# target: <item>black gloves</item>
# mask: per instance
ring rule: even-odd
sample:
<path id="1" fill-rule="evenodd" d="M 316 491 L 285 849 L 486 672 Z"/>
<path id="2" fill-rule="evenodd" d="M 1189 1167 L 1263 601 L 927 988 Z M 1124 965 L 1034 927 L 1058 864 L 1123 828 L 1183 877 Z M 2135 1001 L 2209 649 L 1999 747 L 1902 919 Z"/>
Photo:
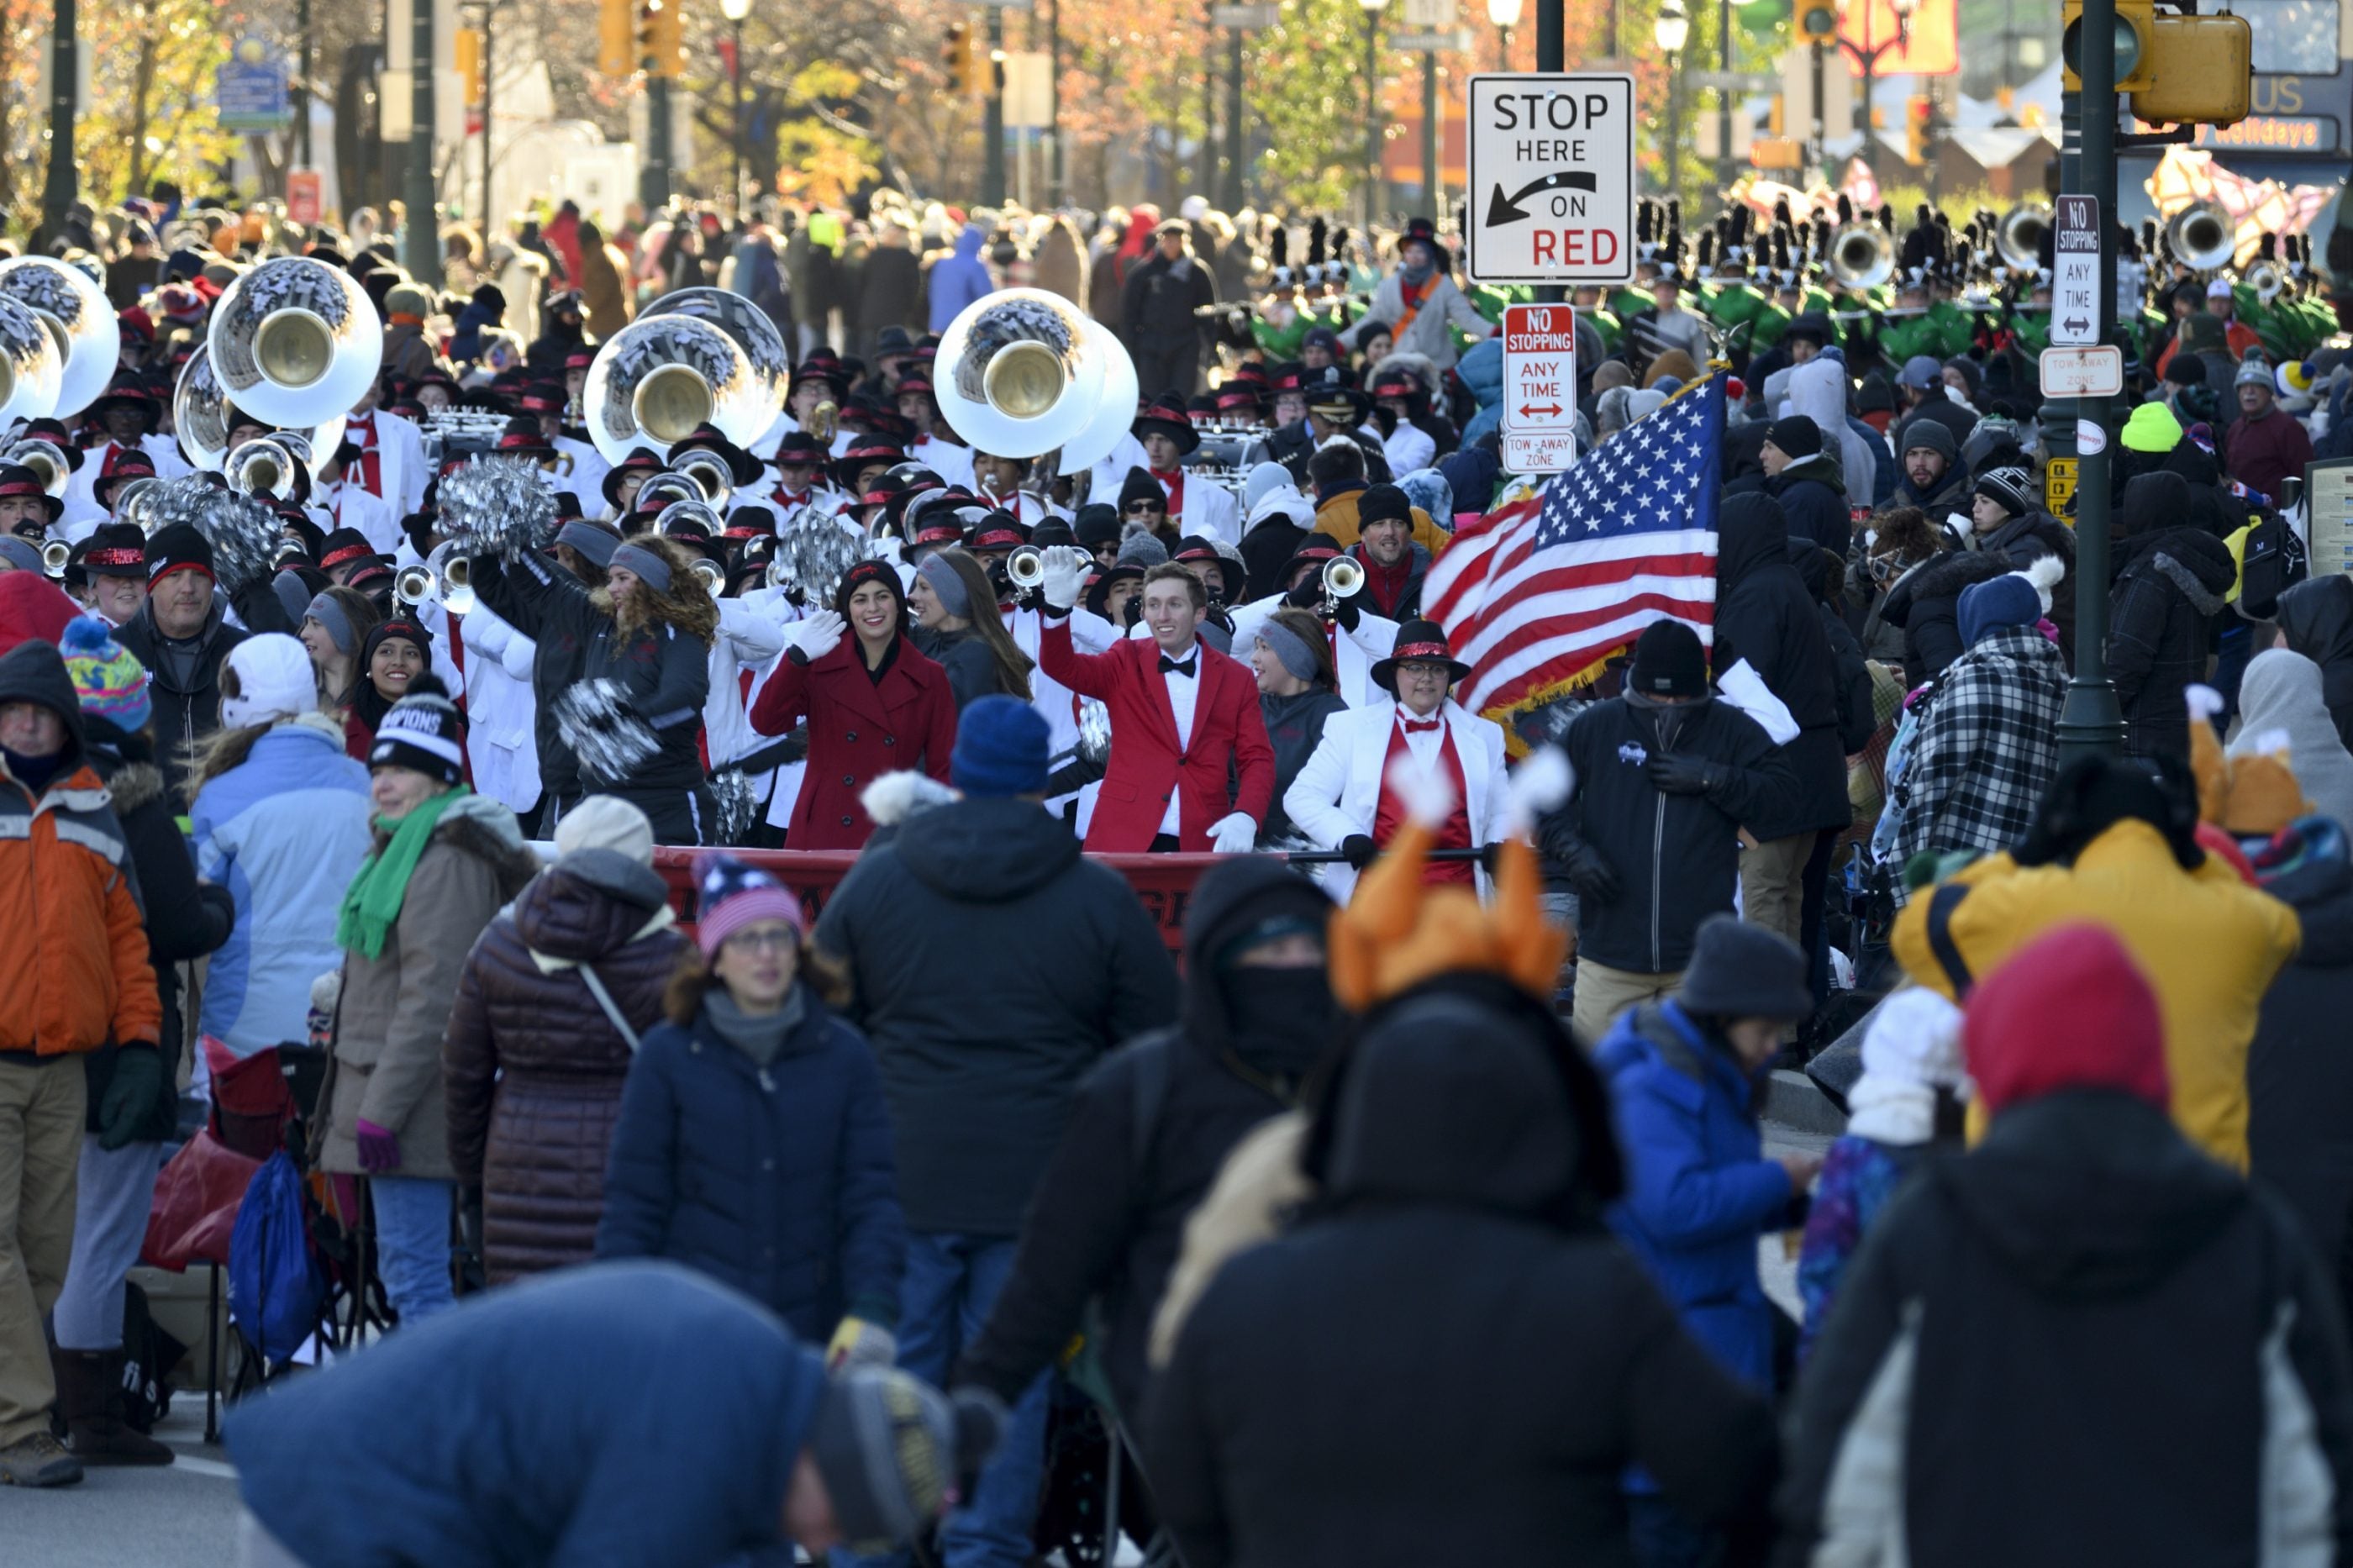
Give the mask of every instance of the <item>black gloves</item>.
<path id="1" fill-rule="evenodd" d="M 1361 617 L 1360 604 L 1362 594 L 1337 599 L 1335 603 L 1334 620 L 1343 629 L 1352 631 L 1356 628 Z"/>
<path id="2" fill-rule="evenodd" d="M 123 1045 L 115 1053 L 113 1068 L 101 1102 L 100 1116 L 101 1150 L 114 1152 L 135 1141 L 142 1126 L 156 1109 L 164 1081 L 160 1050 L 152 1044 L 139 1042 Z"/>
<path id="3" fill-rule="evenodd" d="M 1664 795 L 1706 795 L 1721 787 L 1728 774 L 1725 765 L 1685 753 L 1653 752 L 1649 755 L 1645 772 L 1651 784 Z"/>
<path id="4" fill-rule="evenodd" d="M 1324 595 L 1320 579 L 1311 574 L 1284 595 L 1284 603 L 1290 606 L 1313 611 L 1319 608 Z"/>
<path id="5" fill-rule="evenodd" d="M 1572 841 L 1556 850 L 1556 857 L 1561 861 L 1567 879 L 1581 899 L 1589 899 L 1603 904 L 1616 902 L 1622 889 L 1619 876 L 1599 851 L 1580 839 Z"/>
<path id="6" fill-rule="evenodd" d="M 1503 846 L 1501 841 L 1488 843 L 1479 847 L 1478 858 L 1480 867 L 1492 877 L 1495 874 Z"/>
<path id="7" fill-rule="evenodd" d="M 1360 872 L 1377 858 L 1378 851 L 1373 840 L 1366 835 L 1350 835 L 1338 847 L 1339 852 L 1353 869 Z"/>

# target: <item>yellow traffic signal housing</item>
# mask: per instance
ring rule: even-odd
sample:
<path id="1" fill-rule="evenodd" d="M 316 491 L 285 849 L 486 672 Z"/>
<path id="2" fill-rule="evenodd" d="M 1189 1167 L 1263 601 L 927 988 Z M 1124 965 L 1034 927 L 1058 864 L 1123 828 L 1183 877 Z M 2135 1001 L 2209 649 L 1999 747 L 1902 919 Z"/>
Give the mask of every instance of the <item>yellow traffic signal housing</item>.
<path id="1" fill-rule="evenodd" d="M 2150 86 L 2131 93 L 2132 112 L 2146 123 L 2230 125 L 2246 118 L 2251 111 L 2252 26 L 2243 16 L 2158 16 Z"/>
<path id="2" fill-rule="evenodd" d="M 1793 9 L 1793 28 L 1795 40 L 1801 44 L 1833 44 L 1838 37 L 1840 25 L 1837 0 L 1796 0 Z"/>
<path id="3" fill-rule="evenodd" d="M 638 37 L 640 55 L 648 75 L 673 79 L 682 76 L 684 58 L 681 8 L 682 0 L 638 0 Z"/>
<path id="4" fill-rule="evenodd" d="M 2115 89 L 2119 95 L 2133 93 L 2155 85 L 2156 34 L 2160 19 L 2156 16 L 2153 0 L 2116 0 L 2115 33 Z M 2082 0 L 2063 0 L 2063 84 L 2066 90 L 2080 91 L 2082 86 L 2079 67 L 2082 45 Z"/>
<path id="5" fill-rule="evenodd" d="M 632 0 L 600 0 L 599 26 L 598 72 L 608 77 L 633 76 L 638 68 L 638 58 L 634 51 Z"/>
<path id="6" fill-rule="evenodd" d="M 1911 96 L 1906 102 L 1906 162 L 1914 165 L 1926 163 L 1930 138 L 1931 100 L 1926 94 Z"/>
<path id="7" fill-rule="evenodd" d="M 967 23 L 960 21 L 948 24 L 943 46 L 943 58 L 950 95 L 967 98 L 974 94 L 976 75 L 972 30 Z"/>
<path id="8" fill-rule="evenodd" d="M 454 67 L 460 78 L 462 86 L 462 102 L 467 105 L 480 104 L 482 97 L 482 32 L 471 27 L 459 27 L 453 37 Z"/>

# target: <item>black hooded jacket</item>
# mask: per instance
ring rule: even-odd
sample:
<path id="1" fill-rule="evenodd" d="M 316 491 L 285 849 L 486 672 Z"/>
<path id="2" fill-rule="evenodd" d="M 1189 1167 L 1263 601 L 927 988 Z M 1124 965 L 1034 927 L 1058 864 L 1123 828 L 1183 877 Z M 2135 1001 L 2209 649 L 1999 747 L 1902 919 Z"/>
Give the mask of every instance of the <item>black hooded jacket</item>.
<path id="1" fill-rule="evenodd" d="M 1797 778 L 1797 795 L 1785 809 L 1741 821 L 1759 842 L 1848 825 L 1852 817 L 1845 776 L 1845 752 L 1839 739 L 1835 663 L 1818 605 L 1788 559 L 1789 531 L 1779 502 L 1759 494 L 1724 497 L 1718 515 L 1717 597 L 1713 656 L 1717 678 L 1744 659 L 1787 708 L 1801 731 L 1782 749 Z"/>
<path id="2" fill-rule="evenodd" d="M 2284 591 L 2278 599 L 2276 621 L 2289 648 L 2304 655 L 2321 666 L 2324 699 L 2341 739 L 2353 749 L 2353 579 L 2338 574 L 2313 577 Z"/>
<path id="3" fill-rule="evenodd" d="M 155 751 L 173 800 L 180 802 L 193 743 L 220 728 L 220 671 L 228 653 L 251 634 L 296 631 L 266 577 L 243 587 L 234 602 L 244 627 L 230 625 L 224 614 L 226 595 L 216 593 L 206 623 L 192 639 L 166 640 L 154 620 L 153 602 L 142 604 L 138 613 L 114 633 L 117 640 L 150 674 Z"/>
<path id="4" fill-rule="evenodd" d="M 1252 1128 L 1295 1103 L 1299 1086 L 1324 1050 L 1330 1011 L 1324 970 L 1252 972 L 1257 978 L 1299 976 L 1298 1006 L 1271 1005 L 1247 1033 L 1236 1034 L 1234 1005 L 1214 957 L 1260 921 L 1289 916 L 1322 926 L 1332 908 L 1320 888 L 1272 858 L 1249 857 L 1222 861 L 1197 884 L 1186 922 L 1186 965 L 1181 1023 L 1134 1040 L 1104 1060 L 1082 1084 L 1065 1133 L 1027 1215 L 1012 1270 L 979 1338 L 966 1349 L 951 1384 L 979 1383 L 1010 1405 L 1082 1328 L 1089 1298 L 1100 1299 L 1103 1342 L 1097 1347 L 1120 1411 L 1130 1421 L 1140 1415 L 1148 1376 L 1145 1355 L 1154 1316 L 1178 1254 L 1186 1220 L 1213 1184 L 1229 1152 Z M 1320 991 L 1323 1017 L 1305 1001 Z"/>
<path id="5" fill-rule="evenodd" d="M 1964 588 L 2002 574 L 2013 569 L 2008 557 L 1974 551 L 1957 551 L 1929 558 L 1903 575 L 1889 589 L 1880 608 L 1881 619 L 1905 632 L 1904 677 L 1907 686 L 1915 687 L 1943 673 L 1965 650 L 1957 625 L 1957 599 Z"/>
<path id="6" fill-rule="evenodd" d="M 2159 527 L 2126 539 L 2117 550 L 2119 569 L 2111 595 L 2107 663 L 2126 722 L 2126 751 L 2135 756 L 2173 755 L 2187 762 L 2189 740 L 2183 689 L 2203 676 L 2211 622 L 2223 608 L 2237 570 L 2228 544 L 2196 526 Z M 2188 487 L 2174 474 L 2161 473 L 2136 479 L 2126 489 L 2124 510 L 2129 527 L 2141 489 L 2163 484 L 2188 501 Z"/>
<path id="7" fill-rule="evenodd" d="M 1450 975 L 1397 999 L 1365 1022 L 1312 1130 L 1303 1160 L 1321 1196 L 1287 1235 L 1228 1260 L 1187 1318 L 1169 1366 L 1156 1385 L 1143 1447 L 1156 1503 L 1189 1568 L 1415 1568 L 1430 1562 L 1630 1567 L 1623 1473 L 1640 1463 L 1688 1517 L 1734 1536 L 1728 1563 L 1749 1563 L 1775 1458 L 1767 1410 L 1688 1335 L 1650 1279 L 1597 1217 L 1620 1184 L 1605 1091 L 1557 1021 L 1480 977 Z"/>
<path id="8" fill-rule="evenodd" d="M 1177 976 L 1157 929 L 1119 874 L 1083 857 L 1065 825 L 1029 801 L 980 797 L 942 805 L 907 819 L 891 843 L 869 848 L 826 904 L 812 940 L 850 966 L 855 996 L 845 1015 L 865 1032 L 875 1051 L 892 1119 L 902 1205 L 910 1230 L 1010 1238 L 1064 1131 L 1082 1080 L 1106 1051 L 1176 1016 Z"/>
<path id="9" fill-rule="evenodd" d="M 2298 952 L 2264 993 L 2246 1068 L 2249 1108 L 2247 1136 L 2251 1173 L 2278 1193 L 2298 1215 L 2316 1250 L 2342 1269 L 2353 1258 L 2346 1247 L 2353 1207 L 2353 1054 L 2344 1049 L 2346 1020 L 2353 1016 L 2353 868 L 2341 854 L 2311 856 L 2304 866 L 2266 880 L 2265 889 L 2295 909 L 2302 931 Z"/>

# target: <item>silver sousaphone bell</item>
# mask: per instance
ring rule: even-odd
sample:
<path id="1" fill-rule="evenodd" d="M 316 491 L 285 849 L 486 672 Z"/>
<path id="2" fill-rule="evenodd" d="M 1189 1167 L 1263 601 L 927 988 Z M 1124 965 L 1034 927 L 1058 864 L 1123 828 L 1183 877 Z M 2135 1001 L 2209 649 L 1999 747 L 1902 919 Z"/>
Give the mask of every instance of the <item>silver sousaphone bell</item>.
<path id="1" fill-rule="evenodd" d="M 384 331 L 375 305 L 351 274 L 306 257 L 282 257 L 264 262 L 234 281 L 215 306 L 207 336 L 214 374 L 230 405 L 259 419 L 280 426 L 307 426 L 349 413 L 381 370 Z"/>
<path id="2" fill-rule="evenodd" d="M 2169 220 L 2166 236 L 2176 260 L 2196 271 L 2212 271 L 2230 266 L 2236 253 L 2236 226 L 2224 209 L 2214 204 L 2203 203 L 2185 209 Z"/>
<path id="3" fill-rule="evenodd" d="M 691 479 L 699 488 L 702 499 L 712 507 L 723 511 L 733 493 L 733 472 L 725 458 L 705 447 L 696 447 L 679 457 L 667 471 Z"/>
<path id="4" fill-rule="evenodd" d="M 31 310 L 0 296 L 0 424 L 51 417 L 57 410 L 63 363 L 53 337 Z"/>
<path id="5" fill-rule="evenodd" d="M 80 413 L 104 391 L 118 367 L 121 349 L 120 328 L 113 309 L 98 284 L 79 269 L 50 258 L 34 256 L 0 261 L 0 298 L 9 299 L 32 312 L 52 337 L 61 369 L 54 406 L 40 416 L 69 416 Z"/>
<path id="6" fill-rule="evenodd" d="M 1831 239 L 1828 253 L 1828 267 L 1836 283 L 1850 289 L 1866 291 L 1885 283 L 1894 274 L 1898 258 L 1894 238 L 1877 225 L 1855 222 L 1838 229 Z"/>
<path id="7" fill-rule="evenodd" d="M 721 330 L 744 351 L 754 381 L 764 387 L 769 419 L 759 433 L 764 435 L 784 408 L 789 389 L 792 360 L 781 333 L 768 315 L 742 295 L 718 288 L 696 287 L 673 290 L 643 308 L 638 320 L 673 315 L 700 321 Z"/>
<path id="8" fill-rule="evenodd" d="M 213 369 L 209 347 L 199 345 L 181 371 L 173 394 L 174 434 L 182 452 L 193 467 L 202 471 L 222 471 L 227 457 L 229 400 Z M 340 413 L 323 423 L 278 432 L 280 436 L 301 437 L 308 444 L 301 457 L 315 480 L 326 462 L 341 447 L 347 421 Z"/>
<path id="9" fill-rule="evenodd" d="M 24 467 L 33 471 L 41 481 L 46 493 L 53 497 L 63 497 L 72 472 L 59 447 L 53 442 L 37 439 L 26 439 L 13 444 L 0 453 L 0 463 Z"/>
<path id="10" fill-rule="evenodd" d="M 1059 451 L 1059 473 L 1074 475 L 1107 457 L 1134 422 L 1138 389 L 1133 361 L 1112 331 L 1058 295 L 1037 289 L 1010 289 L 988 295 L 960 312 L 943 335 L 935 363 L 934 396 L 949 426 L 976 450 L 1005 458 L 1034 458 Z"/>
<path id="11" fill-rule="evenodd" d="M 749 447 L 773 424 L 778 405 L 741 345 L 728 332 L 704 320 L 679 313 L 639 318 L 604 342 L 589 369 L 581 396 L 589 435 L 601 455 L 617 465 L 635 447 L 645 447 L 666 458 L 671 446 L 687 438 L 699 425 L 711 424 L 735 446 Z"/>
<path id="12" fill-rule="evenodd" d="M 297 460 L 293 453 L 276 437 L 266 437 L 247 440 L 228 454 L 223 471 L 231 489 L 239 495 L 273 501 L 289 500 L 293 492 Z"/>
<path id="13" fill-rule="evenodd" d="M 1995 229 L 1995 247 L 2005 265 L 2015 270 L 2034 270 L 2042 267 L 2042 248 L 2052 223 L 2052 211 L 2048 204 L 2037 201 L 2021 202 L 2000 219 Z"/>

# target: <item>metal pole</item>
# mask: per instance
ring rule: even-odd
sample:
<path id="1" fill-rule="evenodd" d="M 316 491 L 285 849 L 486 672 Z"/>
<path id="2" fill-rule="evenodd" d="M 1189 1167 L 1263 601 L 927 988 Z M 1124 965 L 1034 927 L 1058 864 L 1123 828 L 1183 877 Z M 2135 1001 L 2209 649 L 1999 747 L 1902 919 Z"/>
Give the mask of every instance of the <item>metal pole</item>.
<path id="1" fill-rule="evenodd" d="M 414 279 L 429 287 L 441 281 L 440 250 L 436 216 L 436 172 L 434 159 L 436 119 L 436 62 L 433 0 L 415 0 L 410 8 L 411 57 L 410 92 L 412 122 L 405 184 L 406 226 L 405 265 Z"/>
<path id="2" fill-rule="evenodd" d="M 311 28 L 310 0 L 297 0 L 297 66 L 292 99 L 295 120 L 297 161 L 301 167 L 312 167 L 312 145 L 310 110 L 309 75 L 311 70 Z"/>
<path id="3" fill-rule="evenodd" d="M 1824 47 L 1820 42 L 1810 44 L 1810 92 L 1811 96 L 1808 160 L 1810 165 L 1820 166 L 1826 155 L 1823 144 L 1826 133 L 1824 120 L 1825 98 L 1824 66 Z"/>
<path id="4" fill-rule="evenodd" d="M 1437 74 L 1434 51 L 1423 51 L 1421 106 L 1422 121 L 1422 201 L 1435 222 L 1443 210 L 1442 194 L 1439 191 L 1439 163 Z"/>
<path id="5" fill-rule="evenodd" d="M 1717 183 L 1720 194 L 1728 190 L 1733 181 L 1732 89 L 1726 88 L 1718 89 L 1717 130 L 1718 135 Z M 1719 68 L 1728 76 L 1734 68 L 1733 18 L 1731 0 L 1723 0 L 1720 13 Z"/>
<path id="6" fill-rule="evenodd" d="M 1208 7 L 1203 12 L 1202 101 L 1202 132 L 1197 189 L 1206 201 L 1216 194 L 1220 184 L 1217 112 L 1218 101 L 1215 49 L 1217 31 Z"/>
<path id="7" fill-rule="evenodd" d="M 1368 232 L 1375 222 L 1378 203 L 1380 139 L 1377 49 L 1378 11 L 1366 10 L 1365 88 L 1366 92 L 1366 120 L 1365 183 L 1363 196 L 1363 223 Z"/>
<path id="8" fill-rule="evenodd" d="M 743 226 L 744 209 L 744 147 L 745 137 L 743 88 L 743 60 L 744 17 L 737 16 L 732 21 L 733 61 L 731 74 L 732 101 L 731 179 L 731 207 L 739 229 Z"/>
<path id="9" fill-rule="evenodd" d="M 1861 68 L 1862 100 L 1859 121 L 1862 136 L 1862 155 L 1866 166 L 1876 177 L 1877 170 L 1877 146 L 1873 103 L 1873 71 L 1877 56 L 1874 50 L 1859 51 Z"/>
<path id="10" fill-rule="evenodd" d="M 1058 209 L 1067 204 L 1063 140 L 1059 126 L 1060 35 L 1059 22 L 1060 0 L 1050 0 L 1049 14 L 1049 46 L 1050 66 L 1049 100 L 1050 151 L 1048 201 Z"/>
<path id="11" fill-rule="evenodd" d="M 2105 644 L 2108 628 L 2110 479 L 2107 440 L 2098 451 L 2077 454 L 2074 668 L 2057 730 L 2062 764 L 2084 755 L 2116 752 L 2124 738 L 2124 721 L 2117 696 L 2106 670 Z M 2081 20 L 2080 93 L 2063 99 L 2065 136 L 2080 147 L 2075 161 L 2063 164 L 2063 188 L 2094 197 L 2101 226 L 2101 271 L 2097 305 L 2099 342 L 2109 341 L 2115 308 L 2113 231 L 2116 216 L 2115 0 L 2086 0 Z M 2065 431 L 2064 450 L 2073 453 L 2075 420 L 2096 420 L 2114 436 L 2114 409 L 2108 399 L 2086 399 L 2046 406 L 2042 424 L 2050 456 L 2062 455 L 2062 443 L 2052 439 L 2054 429 Z"/>
<path id="12" fill-rule="evenodd" d="M 1245 125 L 1243 83 L 1244 63 L 1244 36 L 1241 27 L 1229 29 L 1227 141 L 1228 160 L 1223 205 L 1229 213 L 1239 213 L 1247 203 L 1247 172 L 1250 142 Z"/>
<path id="13" fill-rule="evenodd" d="M 1003 77 L 999 62 L 1004 47 L 1003 6 L 988 6 L 987 55 L 985 66 L 990 74 L 987 86 L 985 126 L 984 203 L 990 207 L 1001 207 L 1006 200 L 1007 184 L 1004 141 Z"/>
<path id="14" fill-rule="evenodd" d="M 481 88 L 480 211 L 477 216 L 485 248 L 492 242 L 492 217 L 491 185 L 493 164 L 492 129 L 493 99 L 493 22 L 494 0 L 483 0 L 481 24 Z"/>
<path id="15" fill-rule="evenodd" d="M 1540 73 L 1556 73 L 1565 70 L 1565 0 L 1535 0 L 1535 70 Z M 1538 302 L 1565 302 L 1569 295 L 1565 285 L 1539 285 L 1535 290 Z"/>
<path id="16" fill-rule="evenodd" d="M 1679 158 L 1682 141 L 1683 53 L 1679 51 L 1669 58 L 1669 128 L 1665 163 L 1666 186 L 1669 196 L 1679 195 Z"/>
<path id="17" fill-rule="evenodd" d="M 76 0 L 53 0 L 51 73 L 48 120 L 50 140 L 42 203 L 44 237 L 53 238 L 61 231 L 76 196 L 79 176 L 75 155 L 75 116 L 78 62 Z"/>

